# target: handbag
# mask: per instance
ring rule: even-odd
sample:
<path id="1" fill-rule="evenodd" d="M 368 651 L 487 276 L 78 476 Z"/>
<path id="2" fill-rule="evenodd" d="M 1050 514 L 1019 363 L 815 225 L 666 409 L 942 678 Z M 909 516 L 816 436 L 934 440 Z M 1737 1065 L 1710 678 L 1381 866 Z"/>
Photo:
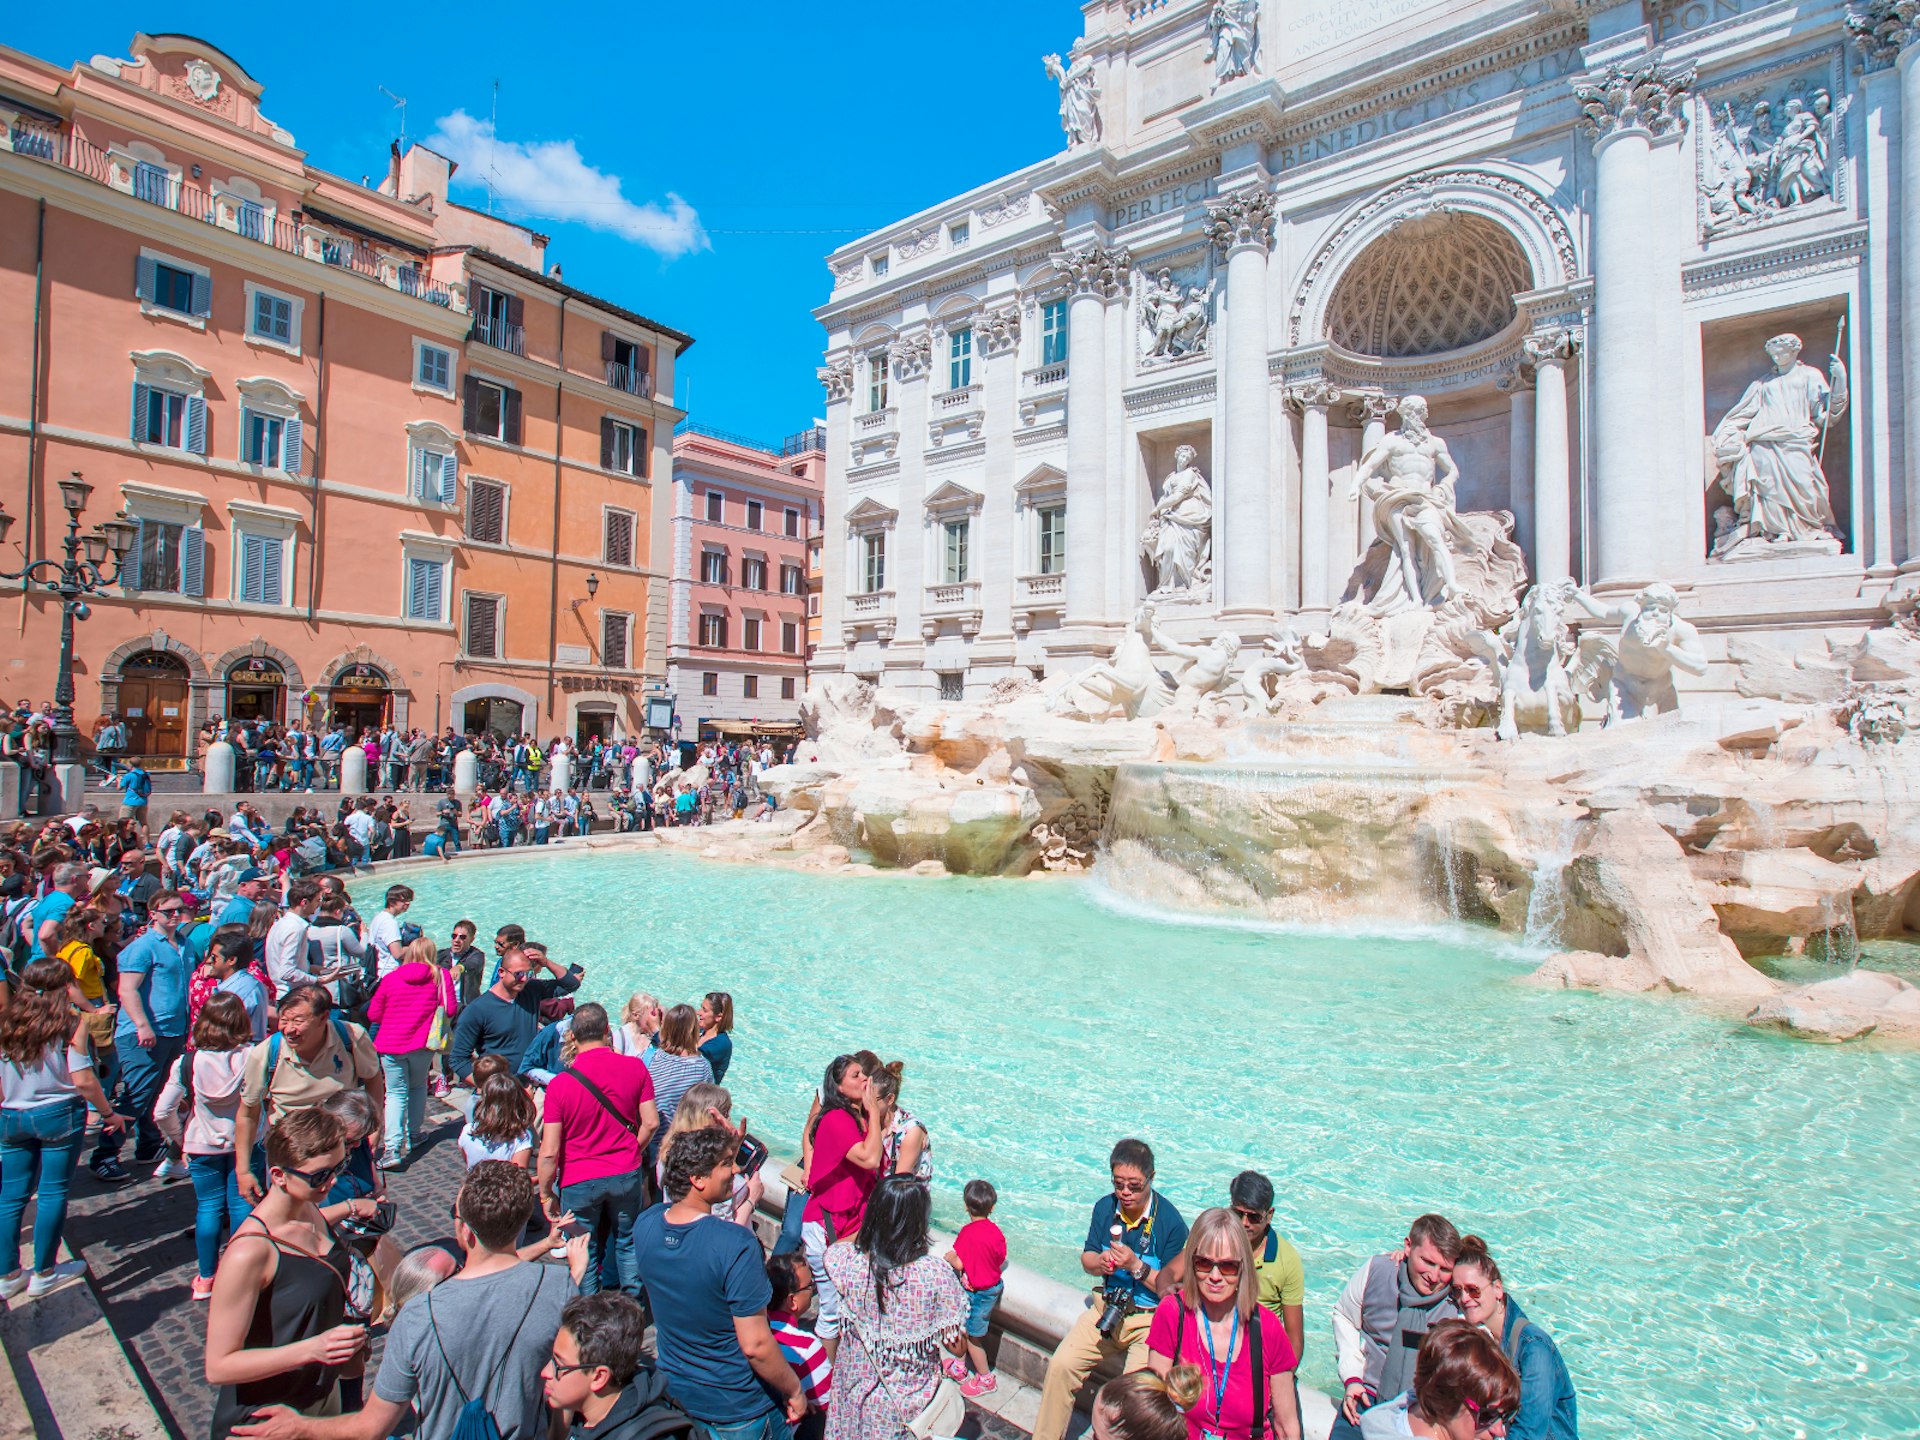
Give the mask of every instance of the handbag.
<path id="1" fill-rule="evenodd" d="M 907 1430 L 917 1440 L 955 1440 L 966 1417 L 965 1399 L 959 1385 L 941 1369 L 933 1396 L 918 1415 L 906 1421 Z M 876 1362 L 875 1372 L 883 1387 L 897 1404 L 900 1398 Z M 861 1342 L 871 1355 L 878 1353 L 862 1333 Z M 859 1335 L 859 1328 L 850 1315 L 844 1322 Z"/>
<path id="2" fill-rule="evenodd" d="M 437 1005 L 429 1025 L 425 1041 L 425 1048 L 439 1052 L 447 1051 L 450 1047 L 452 1036 L 452 1025 L 446 1004 Z M 446 982 L 445 973 L 436 968 L 437 982 L 444 988 Z"/>

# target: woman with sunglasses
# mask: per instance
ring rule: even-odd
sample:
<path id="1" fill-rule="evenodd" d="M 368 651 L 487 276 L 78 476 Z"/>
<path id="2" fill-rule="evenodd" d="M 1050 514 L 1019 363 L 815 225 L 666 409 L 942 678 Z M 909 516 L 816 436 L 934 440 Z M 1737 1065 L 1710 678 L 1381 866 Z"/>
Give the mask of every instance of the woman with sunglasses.
<path id="1" fill-rule="evenodd" d="M 219 1388 L 211 1430 L 212 1440 L 224 1440 L 259 1409 L 280 1404 L 310 1416 L 335 1412 L 340 1377 L 364 1362 L 376 1287 L 368 1264 L 335 1235 L 330 1222 L 350 1215 L 365 1219 L 377 1214 L 377 1201 L 365 1197 L 322 1209 L 320 1202 L 347 1163 L 340 1123 L 321 1109 L 296 1110 L 276 1124 L 266 1141 L 269 1187 L 246 1221 L 236 1228 L 216 1271 L 205 1344 L 205 1376 Z"/>
<path id="2" fill-rule="evenodd" d="M 1467 1320 L 1493 1336 L 1520 1378 L 1519 1412 L 1508 1427 L 1509 1440 L 1577 1440 L 1577 1398 L 1568 1370 L 1552 1337 L 1526 1314 L 1505 1290 L 1499 1268 L 1481 1238 L 1464 1235 L 1451 1280 L 1453 1298 Z"/>
<path id="3" fill-rule="evenodd" d="M 1297 1361 L 1281 1317 L 1257 1303 L 1257 1273 L 1243 1226 L 1230 1210 L 1215 1207 L 1202 1213 L 1193 1224 L 1183 1253 L 1184 1274 L 1178 1287 L 1157 1305 L 1148 1335 L 1149 1368 L 1167 1380 L 1175 1393 L 1191 1392 L 1194 1370 L 1199 1372 L 1199 1397 L 1186 1414 L 1190 1440 L 1300 1440 L 1302 1433 L 1294 1382 Z"/>
<path id="4" fill-rule="evenodd" d="M 1521 1382 L 1491 1335 L 1466 1321 L 1449 1318 L 1430 1328 L 1418 1353 L 1412 1390 L 1363 1412 L 1359 1427 L 1365 1440 L 1504 1440 L 1518 1408 Z"/>

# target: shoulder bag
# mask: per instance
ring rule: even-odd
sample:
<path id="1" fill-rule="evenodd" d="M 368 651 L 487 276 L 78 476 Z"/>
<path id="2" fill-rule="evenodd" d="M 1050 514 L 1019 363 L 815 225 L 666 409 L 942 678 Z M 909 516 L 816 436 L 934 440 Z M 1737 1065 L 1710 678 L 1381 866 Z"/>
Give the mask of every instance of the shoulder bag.
<path id="1" fill-rule="evenodd" d="M 637 1140 L 640 1128 L 640 1122 L 637 1115 L 631 1119 L 624 1117 L 600 1087 L 575 1068 L 569 1067 L 559 1073 L 570 1077 L 580 1084 L 608 1115 Z"/>

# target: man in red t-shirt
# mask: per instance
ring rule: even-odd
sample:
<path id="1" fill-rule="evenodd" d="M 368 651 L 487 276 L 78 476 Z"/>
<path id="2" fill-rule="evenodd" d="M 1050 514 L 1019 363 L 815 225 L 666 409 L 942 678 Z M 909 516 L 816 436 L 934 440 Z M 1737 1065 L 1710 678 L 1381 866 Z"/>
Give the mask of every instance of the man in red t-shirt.
<path id="1" fill-rule="evenodd" d="M 640 1059 L 620 1055 L 611 1048 L 609 1020 L 602 1005 L 589 1003 L 574 1010 L 570 1032 L 578 1050 L 572 1065 L 555 1076 L 547 1088 L 542 1142 L 538 1162 L 539 1187 L 550 1219 L 570 1211 L 589 1232 L 589 1263 L 581 1294 L 598 1293 L 609 1238 L 621 1290 L 638 1299 L 642 1289 L 631 1232 L 643 1203 L 643 1149 L 660 1125 L 650 1074 Z"/>

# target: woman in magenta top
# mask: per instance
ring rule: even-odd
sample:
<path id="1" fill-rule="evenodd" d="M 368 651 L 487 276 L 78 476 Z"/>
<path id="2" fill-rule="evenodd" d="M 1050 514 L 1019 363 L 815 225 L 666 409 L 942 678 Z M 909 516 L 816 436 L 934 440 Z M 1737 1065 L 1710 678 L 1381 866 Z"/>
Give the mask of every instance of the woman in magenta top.
<path id="1" fill-rule="evenodd" d="M 1184 1273 L 1180 1286 L 1157 1305 L 1147 1339 L 1150 1369 L 1162 1377 L 1172 1377 L 1175 1392 L 1192 1391 L 1195 1370 L 1199 1371 L 1198 1399 L 1187 1412 L 1188 1440 L 1300 1440 L 1302 1433 L 1294 1381 L 1297 1360 L 1280 1316 L 1257 1304 L 1257 1275 L 1244 1228 L 1230 1210 L 1216 1207 L 1201 1214 L 1193 1225 L 1183 1255 Z M 1257 1399 L 1265 1423 L 1255 1435 Z M 1265 1395 L 1256 1397 L 1256 1368 Z"/>
<path id="2" fill-rule="evenodd" d="M 858 1235 L 879 1170 L 885 1133 L 878 1100 L 871 1094 L 868 1075 L 855 1055 L 840 1055 L 829 1065 L 822 1090 L 821 1110 L 808 1137 L 810 1157 L 807 1179 L 809 1197 L 803 1213 L 802 1239 L 817 1286 L 818 1318 L 815 1331 L 831 1353 L 837 1346 L 840 1323 L 840 1302 L 825 1268 L 825 1252 L 829 1245 Z"/>
<path id="3" fill-rule="evenodd" d="M 436 1012 L 444 1010 L 450 1023 L 459 1007 L 451 970 L 437 965 L 438 952 L 432 941 L 421 936 L 404 946 L 396 957 L 402 962 L 378 983 L 368 1003 L 368 1019 L 374 1028 L 373 1042 L 380 1059 L 386 1087 L 385 1163 L 391 1167 L 402 1164 L 424 1135 L 429 1070 L 433 1052 L 428 1043 Z"/>

